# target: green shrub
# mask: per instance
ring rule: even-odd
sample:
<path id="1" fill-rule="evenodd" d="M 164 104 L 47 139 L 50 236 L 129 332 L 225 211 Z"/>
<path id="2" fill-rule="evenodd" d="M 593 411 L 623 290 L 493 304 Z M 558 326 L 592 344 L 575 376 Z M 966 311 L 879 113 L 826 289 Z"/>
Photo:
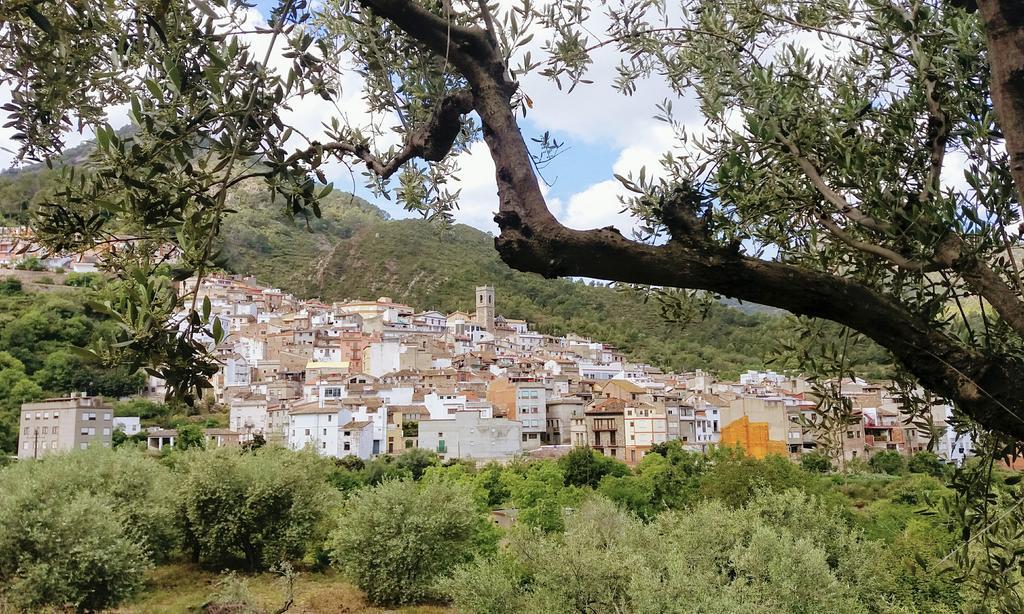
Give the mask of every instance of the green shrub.
<path id="1" fill-rule="evenodd" d="M 469 561 L 493 532 L 486 519 L 478 510 L 469 486 L 456 482 L 414 482 L 410 480 L 390 481 L 355 492 L 346 503 L 328 543 L 335 563 L 366 593 L 372 603 L 387 605 L 409 604 L 431 597 L 434 581 L 459 564 Z"/>
<path id="2" fill-rule="evenodd" d="M 45 606 L 71 606 L 80 611 L 93 611 L 116 605 L 142 587 L 144 572 L 150 567 L 144 545 L 123 529 L 127 521 L 108 498 L 82 492 L 42 505 L 31 504 L 14 511 L 4 509 L 3 530 L 0 539 L 0 581 L 8 598 L 19 608 L 35 610 Z"/>
<path id="3" fill-rule="evenodd" d="M 414 480 L 419 480 L 427 468 L 438 464 L 439 459 L 436 453 L 422 448 L 413 448 L 402 453 L 395 458 L 394 464 L 397 469 L 401 471 L 408 471 Z"/>
<path id="4" fill-rule="evenodd" d="M 577 447 L 559 459 L 559 465 L 563 471 L 565 486 L 572 486 L 597 488 L 604 477 L 609 475 L 619 477 L 629 475 L 629 468 L 624 463 L 598 453 L 588 447 Z"/>
<path id="5" fill-rule="evenodd" d="M 801 467 L 806 471 L 813 473 L 828 473 L 831 469 L 832 463 L 829 457 L 819 452 L 811 452 L 802 455 L 800 459 Z"/>
<path id="6" fill-rule="evenodd" d="M 892 450 L 882 450 L 870 458 L 869 465 L 872 470 L 881 473 L 886 473 L 890 475 L 900 475 L 905 469 L 905 459 L 899 452 Z"/>
<path id="7" fill-rule="evenodd" d="M 179 450 L 200 449 L 205 449 L 206 443 L 206 438 L 203 426 L 196 424 L 183 424 L 177 428 L 177 432 L 175 442 L 175 448 Z"/>
<path id="8" fill-rule="evenodd" d="M 178 498 L 185 545 L 194 562 L 223 567 L 243 566 L 251 570 L 264 570 L 282 561 L 299 560 L 326 536 L 326 520 L 338 496 L 328 483 L 329 463 L 312 453 L 294 453 L 282 448 L 266 447 L 247 453 L 229 449 L 188 451 L 181 462 L 183 478 Z"/>
<path id="9" fill-rule="evenodd" d="M 568 518 L 566 532 L 544 534 L 520 528 L 512 531 L 500 552 L 458 567 L 438 585 L 460 611 L 497 613 L 516 612 L 799 612 L 946 611 L 940 603 L 900 586 L 893 573 L 894 564 L 882 543 L 864 541 L 833 508 L 801 492 L 793 490 L 782 493 L 762 493 L 740 508 L 731 508 L 719 500 L 705 501 L 684 512 L 661 513 L 649 526 L 600 497 L 592 497 Z"/>
<path id="10" fill-rule="evenodd" d="M 704 497 L 722 500 L 732 507 L 740 507 L 753 498 L 760 490 L 767 489 L 779 492 L 792 488 L 808 489 L 812 487 L 812 477 L 786 458 L 775 455 L 770 455 L 761 460 L 748 457 L 735 450 L 722 449 L 715 452 L 711 469 L 702 475 L 700 491 Z"/>
<path id="11" fill-rule="evenodd" d="M 30 256 L 15 264 L 15 270 L 38 271 L 42 271 L 46 270 L 45 267 L 37 256 Z"/>
<path id="12" fill-rule="evenodd" d="M 13 276 L 4 276 L 0 281 L 0 295 L 7 296 L 22 294 L 22 284 L 20 280 Z"/>
<path id="13" fill-rule="evenodd" d="M 103 277 L 100 273 L 88 272 L 86 273 L 72 272 L 67 274 L 64 280 L 64 285 L 75 287 L 83 287 L 95 289 L 100 289 L 105 285 L 105 281 Z"/>
<path id="14" fill-rule="evenodd" d="M 174 500 L 177 495 L 176 480 L 169 470 L 137 450 L 112 451 L 100 447 L 19 463 L 0 471 L 0 582 L 10 599 L 23 608 L 71 604 L 80 609 L 97 609 L 112 606 L 135 591 L 143 582 L 143 573 L 151 562 L 167 558 L 180 541 L 175 521 Z"/>
<path id="15" fill-rule="evenodd" d="M 939 456 L 930 451 L 919 451 L 911 456 L 907 463 L 908 469 L 911 473 L 920 473 L 930 475 L 936 477 L 942 477 L 946 475 L 947 471 L 947 466 Z"/>

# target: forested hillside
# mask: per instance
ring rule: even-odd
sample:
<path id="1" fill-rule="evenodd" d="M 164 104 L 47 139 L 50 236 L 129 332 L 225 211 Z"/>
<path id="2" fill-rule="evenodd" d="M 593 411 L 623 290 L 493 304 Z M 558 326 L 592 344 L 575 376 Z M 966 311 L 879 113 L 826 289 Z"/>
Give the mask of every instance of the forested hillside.
<path id="1" fill-rule="evenodd" d="M 445 229 L 421 220 L 392 220 L 376 206 L 350 194 L 334 193 L 324 202 L 322 219 L 287 218 L 280 203 L 272 203 L 264 191 L 242 187 L 233 194 L 233 209 L 221 244 L 223 265 L 230 272 L 255 275 L 259 281 L 303 296 L 334 300 L 386 296 L 422 309 L 471 310 L 474 286 L 486 283 L 496 286 L 499 315 L 530 320 L 541 332 L 575 332 L 622 348 L 630 357 L 673 370 L 709 369 L 728 377 L 747 369 L 768 367 L 780 340 L 793 337 L 793 322 L 782 313 L 715 305 L 703 319 L 684 324 L 666 322 L 656 304 L 606 286 L 561 279 L 550 279 L 515 271 L 498 259 L 491 235 L 461 224 Z M 25 224 L 38 193 L 53 186 L 52 170 L 35 167 L 0 175 L 0 211 L 8 224 Z M 875 345 L 856 349 L 852 361 L 867 376 L 882 377 L 888 373 L 888 356 Z M 75 162 L 83 158 L 83 147 L 69 153 Z"/>
<path id="2" fill-rule="evenodd" d="M 20 407 L 23 402 L 79 391 L 116 398 L 137 393 L 143 384 L 142 376 L 125 368 L 107 369 L 85 363 L 71 348 L 86 345 L 96 336 L 109 334 L 114 324 L 90 309 L 86 303 L 94 299 L 93 290 L 83 287 L 61 287 L 52 292 L 31 292 L 16 279 L 7 277 L 0 280 L 0 454 L 12 453 L 15 448 Z M 76 279 L 69 276 L 72 284 Z"/>
<path id="3" fill-rule="evenodd" d="M 290 220 L 258 193 L 238 192 L 223 244 L 224 266 L 233 272 L 252 273 L 262 282 L 305 296 L 318 296 L 325 300 L 387 296 L 421 309 L 472 310 L 475 285 L 486 284 L 496 286 L 498 314 L 528 320 L 543 332 L 574 332 L 617 345 L 634 357 L 674 370 L 711 369 L 728 377 L 748 368 L 763 368 L 778 348 L 778 340 L 791 337 L 794 323 L 781 313 L 751 313 L 718 304 L 702 319 L 685 325 L 666 322 L 656 304 L 611 288 L 513 271 L 498 258 L 491 235 L 461 224 L 445 230 L 422 220 L 388 220 L 386 214 L 365 201 L 346 194 L 331 195 L 319 220 Z M 868 375 L 884 376 L 888 359 L 882 351 L 872 346 L 857 351 L 853 362 L 862 366 Z"/>

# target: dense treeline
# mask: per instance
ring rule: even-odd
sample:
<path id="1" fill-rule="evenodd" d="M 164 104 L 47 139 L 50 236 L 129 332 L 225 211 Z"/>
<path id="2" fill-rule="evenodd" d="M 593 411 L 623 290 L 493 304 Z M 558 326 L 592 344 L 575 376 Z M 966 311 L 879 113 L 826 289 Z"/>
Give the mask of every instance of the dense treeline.
<path id="1" fill-rule="evenodd" d="M 0 453 L 9 454 L 15 450 L 20 407 L 25 402 L 76 391 L 116 398 L 138 393 L 144 381 L 143 376 L 124 367 L 108 369 L 91 364 L 74 352 L 72 348 L 86 346 L 96 337 L 111 335 L 115 324 L 90 308 L 88 303 L 99 297 L 98 291 L 87 286 L 69 287 L 50 292 L 26 292 L 15 278 L 0 279 Z M 84 278 L 69 276 L 70 283 L 81 283 Z"/>
<path id="2" fill-rule="evenodd" d="M 389 220 L 383 212 L 363 200 L 343 194 L 331 195 L 323 205 L 321 219 L 289 221 L 259 193 L 237 192 L 236 212 L 225 228 L 223 252 L 226 268 L 241 273 L 254 273 L 261 282 L 286 289 L 300 296 L 318 296 L 326 300 L 387 297 L 424 309 L 473 311 L 474 287 L 485 282 L 496 286 L 498 314 L 528 320 L 543 332 L 563 334 L 573 332 L 616 345 L 632 357 L 678 372 L 700 368 L 731 377 L 744 370 L 770 366 L 781 341 L 797 339 L 793 320 L 779 312 L 713 305 L 703 317 L 686 323 L 673 323 L 664 318 L 659 302 L 604 286 L 564 279 L 550 279 L 515 271 L 498 259 L 491 235 L 461 224 L 443 231 L 422 220 Z M 889 356 L 874 344 L 852 347 L 849 359 L 865 376 L 880 377 L 888 375 Z"/>
<path id="3" fill-rule="evenodd" d="M 174 450 L 155 457 L 127 444 L 115 450 L 93 449 L 16 464 L 0 471 L 0 604 L 27 609 L 70 604 L 79 609 L 98 609 L 126 601 L 143 589 L 148 570 L 171 560 L 218 570 L 296 569 L 313 574 L 333 566 L 363 590 L 374 604 L 390 606 L 443 600 L 466 612 L 600 612 L 733 611 L 742 603 L 747 611 L 950 612 L 979 599 L 972 587 L 933 567 L 957 543 L 946 516 L 918 513 L 950 495 L 933 461 L 887 468 L 895 472 L 832 475 L 806 470 L 781 458 L 751 459 L 734 450 L 718 450 L 707 456 L 686 452 L 675 443 L 657 447 L 635 470 L 582 448 L 561 459 L 476 467 L 462 462 L 443 462 L 424 450 L 365 462 L 353 457 L 336 460 L 270 446 L 238 450 Z M 517 521 L 509 529 L 498 528 L 487 517 L 496 508 Z"/>

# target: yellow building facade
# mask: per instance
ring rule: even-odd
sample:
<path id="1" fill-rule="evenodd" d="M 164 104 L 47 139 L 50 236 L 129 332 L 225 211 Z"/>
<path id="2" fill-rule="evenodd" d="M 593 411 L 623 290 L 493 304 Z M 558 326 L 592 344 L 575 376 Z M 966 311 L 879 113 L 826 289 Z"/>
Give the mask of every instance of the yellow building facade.
<path id="1" fill-rule="evenodd" d="M 751 422 L 747 416 L 743 416 L 722 427 L 720 439 L 722 446 L 741 446 L 752 458 L 761 459 L 771 454 L 786 455 L 788 450 L 785 442 L 770 439 L 768 422 Z"/>

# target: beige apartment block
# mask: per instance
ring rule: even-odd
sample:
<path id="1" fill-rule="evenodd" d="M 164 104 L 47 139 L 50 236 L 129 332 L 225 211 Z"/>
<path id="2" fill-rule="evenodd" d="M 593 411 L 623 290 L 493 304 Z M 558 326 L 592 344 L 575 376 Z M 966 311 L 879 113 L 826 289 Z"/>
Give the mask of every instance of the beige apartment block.
<path id="1" fill-rule="evenodd" d="M 102 397 L 90 397 L 82 393 L 67 397 L 48 399 L 44 401 L 22 404 L 19 428 L 18 459 L 31 459 L 54 453 L 86 448 L 92 445 L 111 446 L 113 408 L 103 403 Z"/>

